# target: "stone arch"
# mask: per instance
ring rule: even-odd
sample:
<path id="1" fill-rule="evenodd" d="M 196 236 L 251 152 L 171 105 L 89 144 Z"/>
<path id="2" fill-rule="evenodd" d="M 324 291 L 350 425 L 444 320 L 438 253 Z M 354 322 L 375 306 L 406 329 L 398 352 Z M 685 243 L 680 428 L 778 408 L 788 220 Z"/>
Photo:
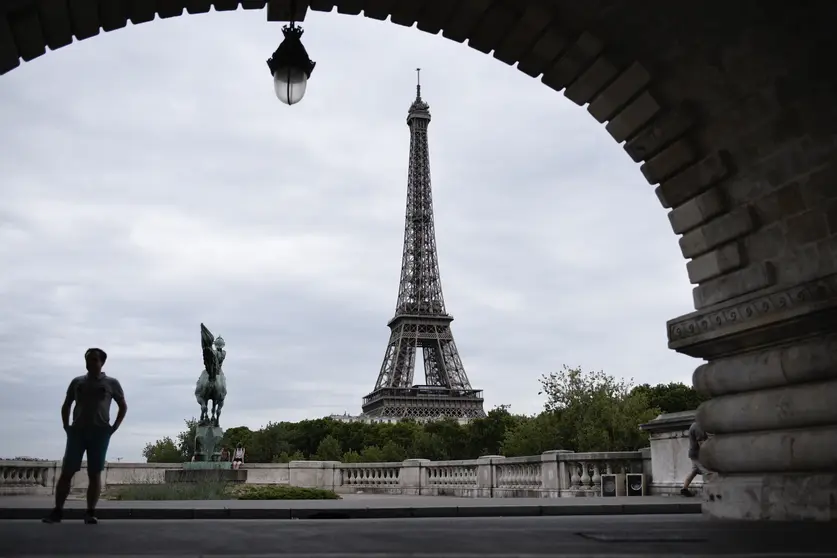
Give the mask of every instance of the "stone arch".
<path id="1" fill-rule="evenodd" d="M 300 21 L 308 8 L 386 20 L 463 43 L 542 81 L 591 113 L 636 163 L 666 209 L 693 284 L 695 312 L 669 321 L 667 328 L 670 348 L 709 361 L 695 370 L 694 385 L 714 398 L 699 409 L 699 422 L 716 434 L 700 455 L 720 476 L 708 484 L 706 510 L 717 516 L 747 518 L 837 518 L 837 266 L 837 108 L 832 101 L 836 84 L 826 57 L 834 43 L 827 25 L 837 13 L 837 4 L 812 0 L 774 6 L 753 0 L 690 2 L 599 0 L 297 0 Z M 0 10 L 0 74 L 76 40 L 152 20 L 215 10 L 266 9 L 269 21 L 286 21 L 290 15 L 290 0 L 7 0 Z"/>

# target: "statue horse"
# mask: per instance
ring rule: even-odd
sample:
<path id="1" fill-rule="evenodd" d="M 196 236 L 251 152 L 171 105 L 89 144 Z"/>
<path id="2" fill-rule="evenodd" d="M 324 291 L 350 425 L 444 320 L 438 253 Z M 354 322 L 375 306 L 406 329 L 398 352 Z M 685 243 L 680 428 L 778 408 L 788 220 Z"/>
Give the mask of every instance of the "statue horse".
<path id="1" fill-rule="evenodd" d="M 219 420 L 227 392 L 225 377 L 222 369 L 216 374 L 211 374 L 204 368 L 196 384 L 195 393 L 196 398 L 201 408 L 201 415 L 198 423 L 203 425 L 211 422 L 212 426 L 219 426 Z M 212 400 L 211 418 L 208 411 L 208 401 Z"/>

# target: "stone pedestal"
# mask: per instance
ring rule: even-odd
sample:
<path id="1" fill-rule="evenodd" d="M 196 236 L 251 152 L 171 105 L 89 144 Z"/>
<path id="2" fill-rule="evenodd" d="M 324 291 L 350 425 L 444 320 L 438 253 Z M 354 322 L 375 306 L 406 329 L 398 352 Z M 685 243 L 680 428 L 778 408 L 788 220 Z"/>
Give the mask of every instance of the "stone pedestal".
<path id="1" fill-rule="evenodd" d="M 650 433 L 650 447 L 648 451 L 651 471 L 645 471 L 649 494 L 657 495 L 679 495 L 686 477 L 692 471 L 692 463 L 688 456 L 689 444 L 688 431 L 696 416 L 696 410 L 668 413 L 660 415 L 648 423 L 640 425 L 641 430 Z M 691 488 L 700 493 L 706 480 L 699 476 L 691 483 Z M 643 468 L 648 467 L 643 458 Z"/>
<path id="2" fill-rule="evenodd" d="M 426 488 L 428 484 L 427 477 L 427 466 L 431 460 L 423 459 L 408 459 L 403 462 L 399 472 L 399 485 L 401 489 L 401 494 L 406 495 L 422 495 L 422 489 Z"/>
<path id="3" fill-rule="evenodd" d="M 837 520 L 837 274 L 804 285 L 767 291 L 719 305 L 669 322 L 669 345 L 680 352 L 709 360 L 694 371 L 693 384 L 698 391 L 713 397 L 698 408 L 697 421 L 711 436 L 701 448 L 700 461 L 713 472 L 704 487 L 704 514 L 718 518 L 760 520 Z"/>
<path id="4" fill-rule="evenodd" d="M 196 427 L 195 448 L 195 462 L 215 462 L 220 459 L 221 449 L 221 442 L 223 438 L 224 432 L 220 426 L 202 425 Z"/>
<path id="5" fill-rule="evenodd" d="M 165 483 L 244 483 L 247 479 L 247 471 L 242 469 L 234 470 L 229 467 L 185 467 L 188 466 L 197 465 L 197 463 L 185 463 L 183 469 L 169 469 L 165 471 Z M 204 462 L 203 465 L 224 465 L 224 463 L 218 463 Z"/>

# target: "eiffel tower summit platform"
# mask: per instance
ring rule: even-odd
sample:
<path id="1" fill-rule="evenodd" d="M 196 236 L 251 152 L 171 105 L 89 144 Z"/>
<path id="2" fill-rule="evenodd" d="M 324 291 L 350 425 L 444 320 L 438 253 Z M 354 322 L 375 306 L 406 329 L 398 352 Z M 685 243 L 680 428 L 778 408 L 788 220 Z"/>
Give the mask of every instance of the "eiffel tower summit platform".
<path id="1" fill-rule="evenodd" d="M 459 355 L 450 326 L 453 319 L 446 309 L 442 290 L 435 236 L 428 139 L 428 126 L 431 119 L 429 105 L 421 98 L 421 84 L 419 79 L 415 99 L 408 112 L 407 123 L 410 130 L 410 149 L 403 254 L 399 290 L 395 314 L 388 324 L 391 333 L 374 391 L 363 398 L 363 417 L 408 418 L 422 420 L 446 417 L 465 420 L 484 416 L 482 391 L 472 388 Z M 420 347 L 423 355 L 425 385 L 413 384 L 417 351 Z"/>

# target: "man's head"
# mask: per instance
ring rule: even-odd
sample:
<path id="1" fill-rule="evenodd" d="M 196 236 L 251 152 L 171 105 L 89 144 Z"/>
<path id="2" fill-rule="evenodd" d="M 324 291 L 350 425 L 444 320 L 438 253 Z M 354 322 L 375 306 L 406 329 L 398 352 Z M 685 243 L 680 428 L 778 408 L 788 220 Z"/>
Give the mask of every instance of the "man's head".
<path id="1" fill-rule="evenodd" d="M 86 369 L 91 373 L 96 374 L 100 373 L 108 355 L 102 349 L 96 348 L 90 348 L 85 353 L 85 357 Z"/>

